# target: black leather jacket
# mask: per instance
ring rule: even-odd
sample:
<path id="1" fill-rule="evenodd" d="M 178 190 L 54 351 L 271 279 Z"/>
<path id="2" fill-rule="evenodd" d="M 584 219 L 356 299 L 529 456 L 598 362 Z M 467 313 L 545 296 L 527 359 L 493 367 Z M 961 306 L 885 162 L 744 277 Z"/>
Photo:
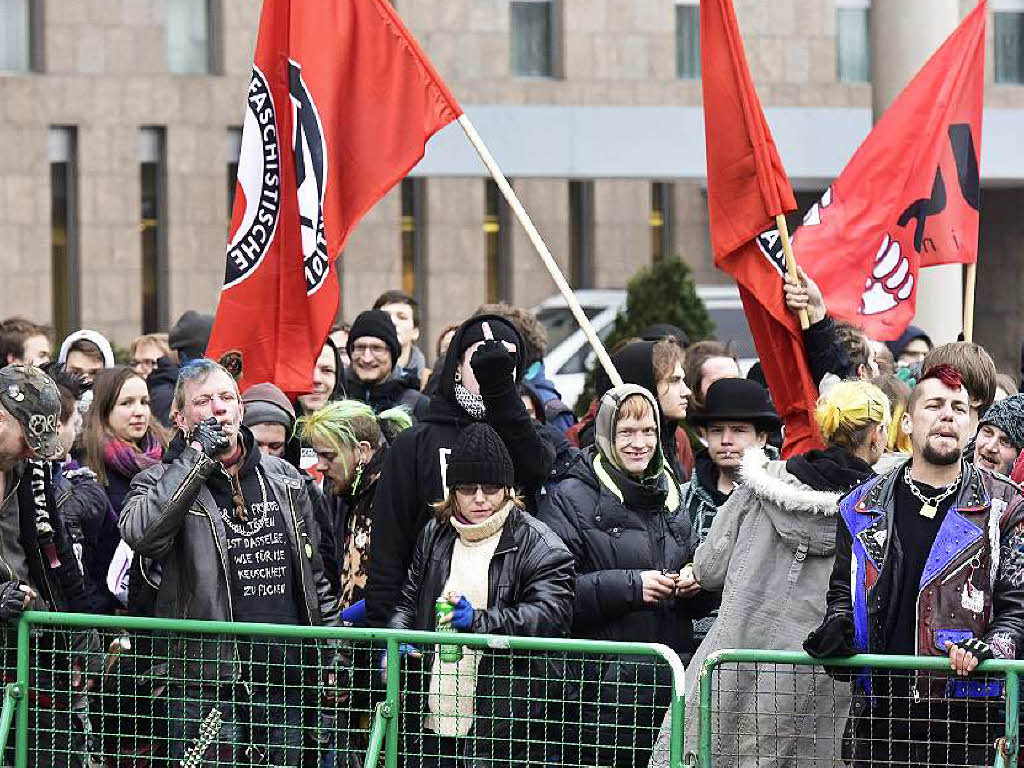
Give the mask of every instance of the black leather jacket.
<path id="1" fill-rule="evenodd" d="M 1017 486 L 1004 478 L 965 463 L 965 481 L 933 544 L 917 598 L 917 656 L 945 656 L 944 642 L 979 637 L 990 643 L 997 658 L 1015 658 L 1024 643 L 1024 505 Z M 847 655 L 857 652 L 884 653 L 897 620 L 894 592 L 899 586 L 904 557 L 899 539 L 894 534 L 895 487 L 904 464 L 855 490 L 840 501 L 836 542 L 836 559 L 827 595 L 827 606 L 822 628 L 811 635 L 804 647 L 814 656 Z M 933 696 L 952 696 L 944 675 L 928 677 L 926 689 Z M 825 643 L 840 631 L 850 632 L 844 643 Z M 976 590 L 980 603 L 977 607 L 966 602 L 964 595 Z"/>
<path id="2" fill-rule="evenodd" d="M 206 481 L 219 465 L 190 446 L 182 445 L 179 437 L 169 448 L 163 463 L 137 474 L 118 519 L 122 537 L 139 555 L 163 562 L 163 572 L 155 608 L 158 617 L 223 621 L 233 621 L 226 532 L 216 503 Z M 304 624 L 339 626 L 338 606 L 323 569 L 319 551 L 319 531 L 301 473 L 283 460 L 260 454 L 257 458 L 275 498 L 279 499 L 286 522 L 289 546 L 296 575 L 296 595 L 303 598 L 298 610 Z M 237 665 L 224 650 L 230 644 L 216 643 L 218 659 L 203 659 L 201 654 L 189 654 L 188 675 L 202 674 L 204 680 L 233 678 Z M 248 451 L 256 451 L 251 431 L 241 426 L 243 443 Z M 193 665 L 216 663 L 218 668 L 192 669 Z"/>
<path id="3" fill-rule="evenodd" d="M 548 527 L 517 507 L 510 511 L 489 568 L 488 606 L 475 608 L 471 632 L 479 634 L 562 637 L 567 635 L 571 624 L 575 571 L 572 557 L 567 548 Z M 434 630 L 435 618 L 434 605 L 450 573 L 451 559 L 457 534 L 451 525 L 431 520 L 420 535 L 400 599 L 390 618 L 389 627 L 401 629 Z"/>
<path id="4" fill-rule="evenodd" d="M 563 654 L 514 652 L 490 648 L 482 655 L 476 681 L 473 738 L 458 739 L 455 748 L 466 765 L 486 765 L 498 768 L 546 763 L 544 723 L 557 722 L 567 676 Z M 560 637 L 568 634 L 571 620 L 575 576 L 572 555 L 549 528 L 518 507 L 510 510 L 489 567 L 487 606 L 475 607 L 471 632 L 481 634 Z M 448 578 L 457 534 L 451 524 L 431 520 L 421 532 L 399 602 L 388 623 L 391 628 L 433 630 L 435 622 L 434 604 Z M 406 658 L 406 712 L 426 711 L 425 694 L 432 663 L 433 648 L 423 648 L 423 659 Z M 409 753 L 421 748 L 417 726 L 402 736 Z M 414 718 L 406 718 L 407 729 Z"/>

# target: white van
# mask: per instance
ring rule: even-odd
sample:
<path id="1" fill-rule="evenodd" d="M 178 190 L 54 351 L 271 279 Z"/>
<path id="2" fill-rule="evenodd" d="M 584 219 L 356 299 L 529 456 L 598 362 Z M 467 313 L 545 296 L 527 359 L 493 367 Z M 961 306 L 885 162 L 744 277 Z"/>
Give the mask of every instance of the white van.
<path id="1" fill-rule="evenodd" d="M 549 350 L 544 359 L 545 370 L 569 407 L 573 407 L 583 389 L 587 370 L 595 357 L 592 349 L 561 294 L 557 294 L 534 306 L 533 311 L 548 331 Z M 741 372 L 745 373 L 758 357 L 748 328 L 737 287 L 728 285 L 697 285 L 697 292 L 705 306 L 715 327 L 714 337 L 722 341 L 730 341 L 740 361 Z M 626 306 L 626 290 L 585 289 L 573 292 L 602 341 L 610 335 L 618 312 Z"/>

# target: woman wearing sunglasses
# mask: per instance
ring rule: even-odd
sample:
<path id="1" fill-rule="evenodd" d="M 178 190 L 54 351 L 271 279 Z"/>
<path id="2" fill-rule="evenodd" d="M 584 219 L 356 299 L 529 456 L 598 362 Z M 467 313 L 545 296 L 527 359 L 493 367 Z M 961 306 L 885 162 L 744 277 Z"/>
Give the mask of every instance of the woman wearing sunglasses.
<path id="1" fill-rule="evenodd" d="M 527 514 L 513 488 L 514 470 L 508 451 L 498 434 L 485 423 L 472 423 L 462 431 L 447 461 L 447 497 L 435 506 L 436 517 L 421 532 L 399 602 L 390 619 L 390 628 L 421 630 L 452 629 L 462 633 L 531 636 L 567 636 L 573 611 L 574 565 L 569 551 L 549 528 Z M 407 697 L 403 727 L 405 766 L 461 766 L 484 761 L 488 765 L 520 765 L 542 759 L 530 753 L 531 745 L 545 741 L 529 732 L 527 721 L 542 722 L 545 681 L 551 679 L 542 656 L 453 646 L 419 649 L 403 647 L 403 687 Z M 436 612 L 437 600 L 447 601 L 453 609 Z"/>

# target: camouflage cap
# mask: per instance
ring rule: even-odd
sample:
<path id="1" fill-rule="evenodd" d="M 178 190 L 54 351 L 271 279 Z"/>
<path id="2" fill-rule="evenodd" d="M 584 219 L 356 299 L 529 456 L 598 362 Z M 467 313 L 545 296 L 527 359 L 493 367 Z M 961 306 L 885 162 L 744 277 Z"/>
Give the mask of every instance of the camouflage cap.
<path id="1" fill-rule="evenodd" d="M 53 380 L 37 367 L 23 364 L 12 364 L 0 369 L 0 403 L 22 426 L 26 442 L 36 456 L 42 459 L 53 459 L 60 453 L 58 430 L 60 411 L 60 399 L 58 390 Z"/>

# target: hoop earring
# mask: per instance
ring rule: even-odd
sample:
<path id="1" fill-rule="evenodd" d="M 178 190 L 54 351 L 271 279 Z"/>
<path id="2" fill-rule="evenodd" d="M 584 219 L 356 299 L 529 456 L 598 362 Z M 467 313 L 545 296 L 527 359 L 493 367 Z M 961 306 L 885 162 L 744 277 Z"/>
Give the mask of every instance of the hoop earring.
<path id="1" fill-rule="evenodd" d="M 454 379 L 455 383 L 461 383 L 462 379 L 461 369 L 457 368 L 455 372 Z"/>

